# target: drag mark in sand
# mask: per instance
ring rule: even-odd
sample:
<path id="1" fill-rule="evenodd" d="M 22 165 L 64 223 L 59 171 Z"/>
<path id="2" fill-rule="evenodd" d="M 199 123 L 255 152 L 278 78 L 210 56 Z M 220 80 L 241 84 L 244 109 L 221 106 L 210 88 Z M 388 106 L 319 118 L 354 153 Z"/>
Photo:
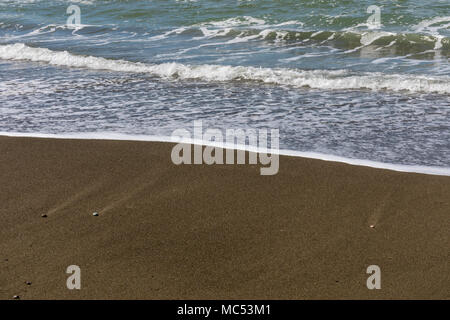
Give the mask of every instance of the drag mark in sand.
<path id="1" fill-rule="evenodd" d="M 51 215 L 56 212 L 60 211 L 68 207 L 73 205 L 75 203 L 80 202 L 83 197 L 89 196 L 92 192 L 101 188 L 102 184 L 103 183 L 97 182 L 90 186 L 88 186 L 81 191 L 71 196 L 61 203 L 55 207 L 49 210 L 46 214 L 42 215 L 42 217 L 47 217 Z"/>

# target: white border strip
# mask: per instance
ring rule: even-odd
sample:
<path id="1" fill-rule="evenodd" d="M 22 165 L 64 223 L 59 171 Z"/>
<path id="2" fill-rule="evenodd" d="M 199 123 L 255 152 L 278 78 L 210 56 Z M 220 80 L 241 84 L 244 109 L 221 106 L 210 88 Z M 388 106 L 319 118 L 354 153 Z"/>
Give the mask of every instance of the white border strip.
<path id="1" fill-rule="evenodd" d="M 246 146 L 223 143 L 205 142 L 201 140 L 189 139 L 177 139 L 172 137 L 147 135 L 132 135 L 126 134 L 105 132 L 87 133 L 48 134 L 44 133 L 27 133 L 5 132 L 0 132 L 0 136 L 17 137 L 43 138 L 62 139 L 99 140 L 117 140 L 159 142 L 182 143 L 200 144 L 201 145 L 248 151 L 252 152 L 265 153 L 269 152 L 281 155 L 314 159 L 344 163 L 352 165 L 391 170 L 393 171 L 445 176 L 450 176 L 450 167 L 438 167 L 414 165 L 407 165 L 387 163 L 361 159 L 355 159 L 313 152 L 303 152 L 292 150 L 268 150 L 250 146 Z"/>

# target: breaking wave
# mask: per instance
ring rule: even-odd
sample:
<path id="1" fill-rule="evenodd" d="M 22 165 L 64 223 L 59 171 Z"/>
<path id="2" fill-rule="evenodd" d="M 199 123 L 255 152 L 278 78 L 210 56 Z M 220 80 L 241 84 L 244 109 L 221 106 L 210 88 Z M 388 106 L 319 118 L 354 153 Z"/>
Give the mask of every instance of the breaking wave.
<path id="1" fill-rule="evenodd" d="M 56 66 L 84 68 L 119 72 L 146 73 L 150 75 L 168 79 L 195 79 L 205 81 L 252 81 L 264 83 L 297 87 L 306 87 L 314 89 L 343 90 L 380 90 L 431 93 L 450 94 L 450 77 L 444 76 L 428 76 L 397 74 L 384 74 L 375 72 L 367 73 L 356 73 L 345 70 L 305 70 L 282 68 L 262 68 L 247 66 L 233 66 L 204 64 L 200 65 L 188 65 L 176 63 L 147 64 L 143 63 L 108 59 L 100 57 L 76 55 L 66 51 L 55 51 L 45 48 L 39 48 L 31 47 L 21 43 L 5 45 L 0 45 L 0 59 L 9 60 L 20 60 L 45 63 Z"/>

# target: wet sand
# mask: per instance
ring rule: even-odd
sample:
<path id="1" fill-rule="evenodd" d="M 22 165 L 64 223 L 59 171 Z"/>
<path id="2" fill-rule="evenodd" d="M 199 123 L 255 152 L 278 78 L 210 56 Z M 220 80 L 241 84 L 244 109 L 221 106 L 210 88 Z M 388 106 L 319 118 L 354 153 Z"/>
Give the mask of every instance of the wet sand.
<path id="1" fill-rule="evenodd" d="M 0 137 L 0 220 L 0 299 L 10 299 L 17 294 L 22 299 L 357 299 L 424 298 L 449 299 L 449 261 L 450 177 L 405 173 L 295 157 L 280 157 L 279 174 L 272 176 L 260 176 L 260 165 L 174 165 L 170 158 L 172 145 L 168 143 L 20 138 Z M 67 290 L 65 270 L 70 264 L 81 267 L 81 290 Z M 367 290 L 366 267 L 377 264 L 381 269 L 381 290 Z"/>

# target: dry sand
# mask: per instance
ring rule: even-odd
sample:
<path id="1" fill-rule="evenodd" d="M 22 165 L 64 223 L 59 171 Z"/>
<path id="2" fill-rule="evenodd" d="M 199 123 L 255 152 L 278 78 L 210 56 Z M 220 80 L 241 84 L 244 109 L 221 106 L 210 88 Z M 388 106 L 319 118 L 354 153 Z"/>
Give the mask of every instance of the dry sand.
<path id="1" fill-rule="evenodd" d="M 450 177 L 403 173 L 302 158 L 280 157 L 280 172 L 274 176 L 260 176 L 259 165 L 173 165 L 170 159 L 171 143 L 42 139 L 0 137 L 0 222 L 0 299 L 10 299 L 14 294 L 26 299 L 320 299 L 449 298 L 449 253 Z M 70 264 L 81 267 L 81 290 L 67 290 L 65 270 Z M 368 290 L 366 268 L 373 263 L 381 268 L 381 290 Z M 100 212 L 98 217 L 91 215 L 95 211 Z"/>

